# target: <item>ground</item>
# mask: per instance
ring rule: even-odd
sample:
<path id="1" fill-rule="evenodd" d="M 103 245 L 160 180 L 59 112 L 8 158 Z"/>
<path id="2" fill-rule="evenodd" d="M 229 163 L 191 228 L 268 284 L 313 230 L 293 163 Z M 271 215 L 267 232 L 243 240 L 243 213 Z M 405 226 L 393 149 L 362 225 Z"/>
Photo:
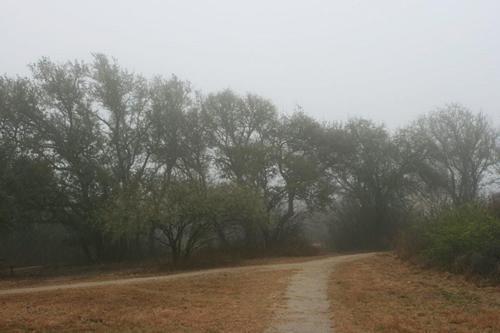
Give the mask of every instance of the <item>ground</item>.
<path id="1" fill-rule="evenodd" d="M 76 281 L 70 279 L 54 285 L 47 282 L 22 288 L 12 287 L 0 290 L 0 332 L 48 331 L 67 332 L 91 331 L 114 332 L 288 332 L 334 332 L 339 333 L 368 332 L 500 332 L 500 287 L 479 287 L 461 277 L 423 269 L 404 263 L 390 253 L 319 257 L 307 260 L 293 259 L 258 265 L 195 271 L 166 275 L 121 277 L 116 279 L 94 277 L 90 280 Z"/>
<path id="2" fill-rule="evenodd" d="M 285 260 L 279 263 L 197 271 L 166 275 L 85 281 L 67 281 L 62 284 L 50 285 L 44 284 L 21 288 L 11 288 L 0 290 L 0 331 L 135 331 L 204 332 L 300 332 L 308 331 L 325 332 L 330 330 L 331 324 L 328 315 L 327 289 L 329 272 L 339 263 L 364 257 L 370 254 L 318 257 L 314 260 Z"/>
<path id="3" fill-rule="evenodd" d="M 348 255 L 333 257 L 307 262 L 297 264 L 295 267 L 297 271 L 292 277 L 287 289 L 286 296 L 286 302 L 282 303 L 280 309 L 277 311 L 271 324 L 266 331 L 266 333 L 301 333 L 306 332 L 323 333 L 327 333 L 331 332 L 332 325 L 329 315 L 328 282 L 330 274 L 338 264 L 358 260 L 361 258 L 370 258 L 374 254 L 362 254 Z"/>
<path id="4" fill-rule="evenodd" d="M 39 269 L 29 270 L 25 268 L 17 268 L 14 277 L 10 277 L 8 270 L 0 271 L 0 291 L 15 288 L 46 286 L 76 283 L 102 281 L 110 281 L 135 277 L 154 277 L 170 275 L 192 271 L 199 271 L 203 269 L 230 267 L 243 267 L 267 265 L 273 265 L 305 262 L 330 257 L 332 255 L 319 255 L 315 256 L 285 257 L 272 257 L 251 259 L 222 261 L 213 260 L 207 263 L 202 263 L 196 262 L 188 266 L 175 268 L 168 264 L 152 262 L 138 265 L 129 263 L 118 265 L 100 265 L 76 267 L 43 267 Z"/>
<path id="5" fill-rule="evenodd" d="M 480 287 L 462 277 L 446 273 L 422 269 L 402 262 L 393 255 L 383 254 L 367 259 L 339 265 L 331 276 L 329 292 L 331 303 L 332 320 L 336 333 L 367 332 L 490 332 L 500 333 L 500 287 L 488 286 Z"/>
<path id="6" fill-rule="evenodd" d="M 163 281 L 155 281 L 99 287 L 69 289 L 2 296 L 0 300 L 0 332 L 14 331 L 18 332 L 37 331 L 61 332 L 68 331 L 133 332 L 262 332 L 272 316 L 272 309 L 282 298 L 292 272 L 288 270 L 271 271 L 224 273 Z"/>

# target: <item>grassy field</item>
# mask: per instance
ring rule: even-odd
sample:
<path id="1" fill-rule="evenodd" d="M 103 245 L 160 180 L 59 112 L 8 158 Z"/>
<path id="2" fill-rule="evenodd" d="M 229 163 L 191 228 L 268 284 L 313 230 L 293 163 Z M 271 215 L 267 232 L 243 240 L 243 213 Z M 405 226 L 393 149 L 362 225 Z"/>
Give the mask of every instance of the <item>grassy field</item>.
<path id="1" fill-rule="evenodd" d="M 199 270 L 205 269 L 231 267 L 267 265 L 308 262 L 306 261 L 315 260 L 332 256 L 332 254 L 324 254 L 320 255 L 295 257 L 266 257 L 233 261 L 214 261 L 203 263 L 195 262 L 189 265 L 182 267 L 172 267 L 171 265 L 162 263 L 149 263 L 140 265 L 127 263 L 123 264 L 92 266 L 81 266 L 56 268 L 45 267 L 38 271 L 17 273 L 12 278 L 8 273 L 0 274 L 0 290 L 18 288 L 43 286 L 50 285 L 112 280 L 126 278 L 156 276 L 160 276 Z"/>
<path id="2" fill-rule="evenodd" d="M 439 272 L 425 270 L 403 263 L 390 254 L 380 254 L 373 258 L 342 264 L 337 268 L 331 278 L 329 292 L 332 303 L 332 316 L 336 333 L 365 332 L 464 332 L 500 332 L 500 287 L 479 287 L 461 277 Z"/>
<path id="3" fill-rule="evenodd" d="M 6 296 L 0 296 L 0 332 L 10 331 L 21 332 L 29 331 L 56 332 L 94 331 L 111 332 L 262 332 L 271 319 L 274 307 L 283 300 L 285 289 L 292 271 L 273 271 L 226 273 L 161 282 L 151 282 L 132 285 L 122 285 L 109 287 L 87 288 Z"/>
<path id="4" fill-rule="evenodd" d="M 274 312 L 285 303 L 285 293 L 287 285 L 296 267 L 292 269 L 262 270 L 253 269 L 205 274 L 194 277 L 185 277 L 162 281 L 151 281 L 138 283 L 29 293 L 14 295 L 0 295 L 0 332 L 73 332 L 90 331 L 113 332 L 262 332 L 271 322 Z M 488 286 L 480 287 L 462 277 L 446 273 L 422 269 L 402 262 L 391 254 L 379 254 L 353 262 L 341 263 L 335 267 L 330 280 L 328 293 L 331 301 L 332 317 L 336 333 L 367 332 L 479 332 L 500 333 L 500 287 Z M 291 258 L 258 261 L 254 264 L 300 262 L 305 259 Z M 96 275 L 89 281 L 110 278 Z M 71 282 L 73 278 L 61 282 Z"/>

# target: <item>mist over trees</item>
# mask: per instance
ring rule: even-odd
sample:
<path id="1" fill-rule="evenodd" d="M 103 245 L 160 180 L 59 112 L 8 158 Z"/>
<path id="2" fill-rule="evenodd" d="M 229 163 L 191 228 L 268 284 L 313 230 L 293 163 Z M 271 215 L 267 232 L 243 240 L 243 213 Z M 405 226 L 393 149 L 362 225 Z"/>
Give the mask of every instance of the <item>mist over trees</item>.
<path id="1" fill-rule="evenodd" d="M 106 262 L 169 255 L 174 262 L 186 260 L 201 249 L 214 248 L 230 251 L 278 251 L 306 245 L 305 228 L 325 223 L 330 233 L 328 246 L 342 250 L 391 248 L 399 232 L 418 216 L 425 217 L 441 207 L 458 207 L 479 201 L 485 195 L 484 186 L 498 178 L 499 133 L 486 117 L 457 104 L 451 104 L 424 115 L 406 127 L 393 131 L 367 119 L 355 119 L 342 123 L 320 123 L 300 111 L 290 114 L 279 114 L 271 101 L 253 94 L 239 95 L 229 90 L 206 94 L 193 90 L 191 84 L 174 76 L 148 79 L 124 69 L 115 61 L 98 53 L 90 63 L 75 61 L 60 64 L 44 58 L 33 64 L 30 78 L 0 76 L 0 257 L 7 257 L 19 262 Z"/>

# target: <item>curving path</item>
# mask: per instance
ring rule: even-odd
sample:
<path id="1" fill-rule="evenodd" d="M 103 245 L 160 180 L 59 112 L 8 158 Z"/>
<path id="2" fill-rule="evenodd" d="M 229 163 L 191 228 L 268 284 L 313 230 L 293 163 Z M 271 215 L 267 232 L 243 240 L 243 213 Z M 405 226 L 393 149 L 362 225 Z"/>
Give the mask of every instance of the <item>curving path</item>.
<path id="1" fill-rule="evenodd" d="M 100 287 L 117 285 L 134 284 L 155 281 L 167 281 L 184 278 L 224 273 L 234 273 L 250 271 L 262 271 L 292 269 L 297 271 L 292 277 L 286 293 L 286 303 L 279 307 L 271 325 L 265 333 L 278 333 L 311 332 L 320 333 L 332 332 L 332 324 L 330 320 L 329 300 L 327 291 L 329 277 L 336 264 L 363 258 L 373 255 L 373 253 L 336 256 L 309 261 L 296 263 L 276 264 L 214 269 L 160 276 L 128 278 L 104 281 L 86 282 L 13 289 L 0 290 L 0 296 L 80 288 Z"/>

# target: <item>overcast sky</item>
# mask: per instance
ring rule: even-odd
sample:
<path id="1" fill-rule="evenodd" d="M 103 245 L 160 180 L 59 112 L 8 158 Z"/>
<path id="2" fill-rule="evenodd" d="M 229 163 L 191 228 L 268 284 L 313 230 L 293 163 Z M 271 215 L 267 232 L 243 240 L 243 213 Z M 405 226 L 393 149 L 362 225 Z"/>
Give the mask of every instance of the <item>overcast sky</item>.
<path id="1" fill-rule="evenodd" d="M 458 102 L 486 113 L 499 125 L 500 118 L 500 1 L 388 0 L 343 1 L 203 0 L 193 1 L 71 0 L 0 0 L 0 74 L 28 74 L 26 65 L 45 55 L 59 61 L 79 59 L 89 60 L 91 52 L 101 52 L 114 57 L 125 67 L 148 76 L 176 74 L 206 93 L 230 87 L 240 93 L 253 92 L 272 99 L 280 111 L 289 112 L 298 104 L 309 114 L 321 120 L 341 120 L 355 116 L 367 117 L 395 128 L 413 119 L 419 114 L 450 102 Z"/>

